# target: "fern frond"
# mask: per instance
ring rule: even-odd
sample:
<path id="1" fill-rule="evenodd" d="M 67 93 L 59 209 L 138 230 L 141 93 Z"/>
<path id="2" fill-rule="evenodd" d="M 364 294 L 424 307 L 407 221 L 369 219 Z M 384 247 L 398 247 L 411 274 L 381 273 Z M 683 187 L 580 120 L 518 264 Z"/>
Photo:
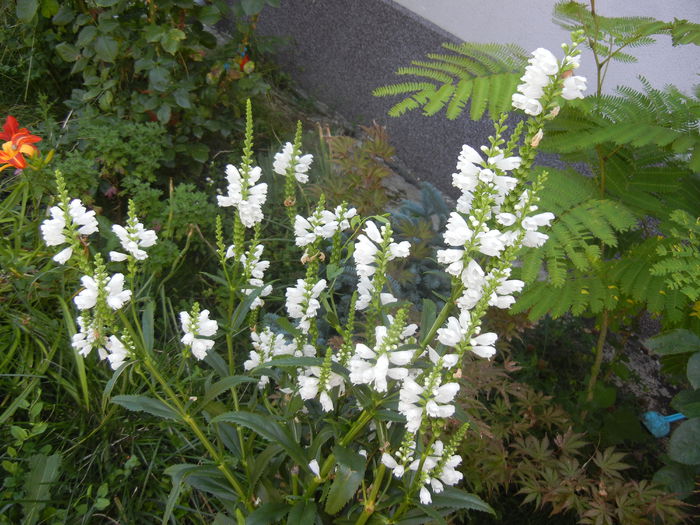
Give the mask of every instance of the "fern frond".
<path id="1" fill-rule="evenodd" d="M 494 119 L 511 106 L 511 94 L 515 91 L 527 59 L 525 53 L 519 46 L 511 45 L 463 43 L 458 44 L 443 44 L 444 49 L 452 53 L 429 53 L 424 60 L 412 61 L 411 66 L 399 68 L 396 74 L 417 76 L 429 81 L 408 83 L 378 87 L 372 92 L 376 96 L 386 96 L 409 95 L 392 107 L 389 114 L 395 116 L 414 109 L 422 108 L 425 115 L 434 115 L 446 107 L 447 119 L 456 119 L 470 106 L 470 119 L 479 120 L 487 110 Z"/>
<path id="2" fill-rule="evenodd" d="M 412 92 L 422 91 L 428 89 L 434 89 L 434 85 L 426 82 L 406 82 L 403 83 L 377 88 L 373 91 L 373 96 L 392 96 Z"/>
<path id="3" fill-rule="evenodd" d="M 424 77 L 433 80 L 437 83 L 447 84 L 452 81 L 452 77 L 449 75 L 436 70 L 423 67 L 410 66 L 408 67 L 403 67 L 398 69 L 396 73 L 398 75 L 410 75 Z"/>

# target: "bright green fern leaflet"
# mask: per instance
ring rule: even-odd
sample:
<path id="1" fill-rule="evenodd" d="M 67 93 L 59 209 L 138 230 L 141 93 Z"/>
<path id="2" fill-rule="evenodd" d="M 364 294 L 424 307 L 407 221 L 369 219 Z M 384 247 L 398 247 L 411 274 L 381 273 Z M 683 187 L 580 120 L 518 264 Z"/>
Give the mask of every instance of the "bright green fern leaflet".
<path id="1" fill-rule="evenodd" d="M 419 77 L 421 81 L 412 81 L 380 87 L 374 90 L 374 96 L 405 96 L 389 110 L 389 116 L 399 116 L 409 111 L 422 108 L 425 115 L 433 115 L 446 108 L 446 117 L 451 120 L 459 117 L 470 103 L 470 119 L 479 120 L 487 110 L 493 119 L 510 108 L 512 94 L 515 90 L 527 59 L 523 49 L 515 45 L 462 43 L 458 45 L 446 43 L 442 45 L 449 53 L 429 53 L 426 60 L 413 61 L 411 66 L 400 68 L 396 74 Z"/>

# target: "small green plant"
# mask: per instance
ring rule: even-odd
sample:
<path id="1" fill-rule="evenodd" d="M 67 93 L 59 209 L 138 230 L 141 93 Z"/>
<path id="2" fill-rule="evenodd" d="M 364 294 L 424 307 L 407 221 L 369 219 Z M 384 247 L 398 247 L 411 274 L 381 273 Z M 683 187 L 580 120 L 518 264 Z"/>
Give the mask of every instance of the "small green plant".
<path id="1" fill-rule="evenodd" d="M 72 66 L 70 74 L 81 77 L 67 102 L 70 107 L 89 119 L 99 112 L 138 122 L 156 121 L 169 126 L 174 137 L 170 152 L 204 163 L 209 157 L 209 146 L 240 131 L 238 108 L 245 97 L 265 92 L 267 85 L 251 60 L 250 28 L 245 29 L 223 42 L 212 27 L 230 12 L 228 4 L 222 1 L 206 2 L 175 0 L 152 2 L 135 2 L 131 0 L 73 0 L 60 3 L 16 0 L 16 13 L 21 31 L 27 34 L 39 34 L 41 39 L 50 39 L 59 58 Z M 246 15 L 255 14 L 265 3 L 244 1 Z"/>
<path id="2" fill-rule="evenodd" d="M 395 156 L 395 149 L 391 145 L 385 128 L 375 123 L 367 127 L 361 126 L 362 136 L 358 138 L 342 135 L 338 136 L 322 135 L 322 147 L 326 147 L 330 160 L 329 173 L 324 174 L 318 184 L 318 192 L 323 192 L 331 205 L 336 205 L 343 201 L 351 202 L 362 214 L 373 213 L 385 209 L 389 201 L 388 192 L 381 182 L 393 172 L 386 163 Z"/>

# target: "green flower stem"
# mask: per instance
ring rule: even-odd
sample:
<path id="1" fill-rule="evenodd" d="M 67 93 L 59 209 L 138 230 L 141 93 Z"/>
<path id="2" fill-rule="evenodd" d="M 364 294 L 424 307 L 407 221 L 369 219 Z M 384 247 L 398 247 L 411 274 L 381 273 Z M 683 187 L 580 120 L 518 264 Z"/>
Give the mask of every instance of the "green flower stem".
<path id="1" fill-rule="evenodd" d="M 433 445 L 437 439 L 437 436 L 432 436 L 429 443 L 424 450 L 429 452 L 428 454 L 424 453 L 421 458 L 414 478 L 408 490 L 405 494 L 404 500 L 398 508 L 392 519 L 393 524 L 409 509 L 409 507 L 414 500 L 414 496 L 422 483 L 422 469 L 427 456 L 432 449 Z"/>
<path id="2" fill-rule="evenodd" d="M 319 485 L 325 481 L 335 465 L 335 458 L 334 454 L 330 454 L 326 459 L 323 464 L 320 471 L 320 476 L 315 477 L 306 489 L 303 495 L 303 499 L 307 500 L 311 498 Z M 339 446 L 346 447 L 367 424 L 372 420 L 374 411 L 372 410 L 364 410 L 355 422 L 350 430 L 339 442 Z"/>
<path id="3" fill-rule="evenodd" d="M 355 525 L 364 525 L 374 512 L 376 499 L 387 467 L 381 462 L 378 471 L 372 485 L 372 489 L 369 496 L 364 504 L 364 509 L 355 523 Z"/>
<path id="4" fill-rule="evenodd" d="M 147 369 L 161 386 L 171 401 L 182 420 L 188 425 L 216 463 L 218 468 L 224 475 L 236 492 L 248 511 L 252 511 L 254 508 L 246 493 L 225 462 L 223 457 L 206 436 L 194 418 L 187 412 L 174 391 L 165 379 L 160 373 L 155 364 L 150 356 L 144 353 L 144 357 L 143 362 Z"/>

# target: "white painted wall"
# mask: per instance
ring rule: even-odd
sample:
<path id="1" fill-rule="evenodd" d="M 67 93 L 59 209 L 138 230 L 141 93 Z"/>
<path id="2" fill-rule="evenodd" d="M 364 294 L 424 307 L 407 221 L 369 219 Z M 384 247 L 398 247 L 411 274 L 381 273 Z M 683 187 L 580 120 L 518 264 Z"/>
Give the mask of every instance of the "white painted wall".
<path id="1" fill-rule="evenodd" d="M 552 22 L 552 11 L 556 0 L 395 0 L 400 4 L 464 41 L 482 42 L 517 43 L 529 52 L 538 47 L 546 47 L 557 54 L 561 43 L 569 40 L 567 32 Z M 639 62 L 631 64 L 616 62 L 611 64 L 605 83 L 605 92 L 612 92 L 617 85 L 627 85 L 637 89 L 642 88 L 637 78 L 640 74 L 647 78 L 654 87 L 660 88 L 667 84 L 672 84 L 689 94 L 693 86 L 700 83 L 700 47 L 694 45 L 672 46 L 670 37 L 659 36 L 655 45 L 631 50 Z M 665 21 L 672 21 L 675 17 L 700 24 L 700 0 L 596 0 L 596 11 L 603 16 L 646 16 Z M 582 67 L 577 73 L 593 79 L 595 70 L 590 52 L 586 49 L 582 58 Z"/>

